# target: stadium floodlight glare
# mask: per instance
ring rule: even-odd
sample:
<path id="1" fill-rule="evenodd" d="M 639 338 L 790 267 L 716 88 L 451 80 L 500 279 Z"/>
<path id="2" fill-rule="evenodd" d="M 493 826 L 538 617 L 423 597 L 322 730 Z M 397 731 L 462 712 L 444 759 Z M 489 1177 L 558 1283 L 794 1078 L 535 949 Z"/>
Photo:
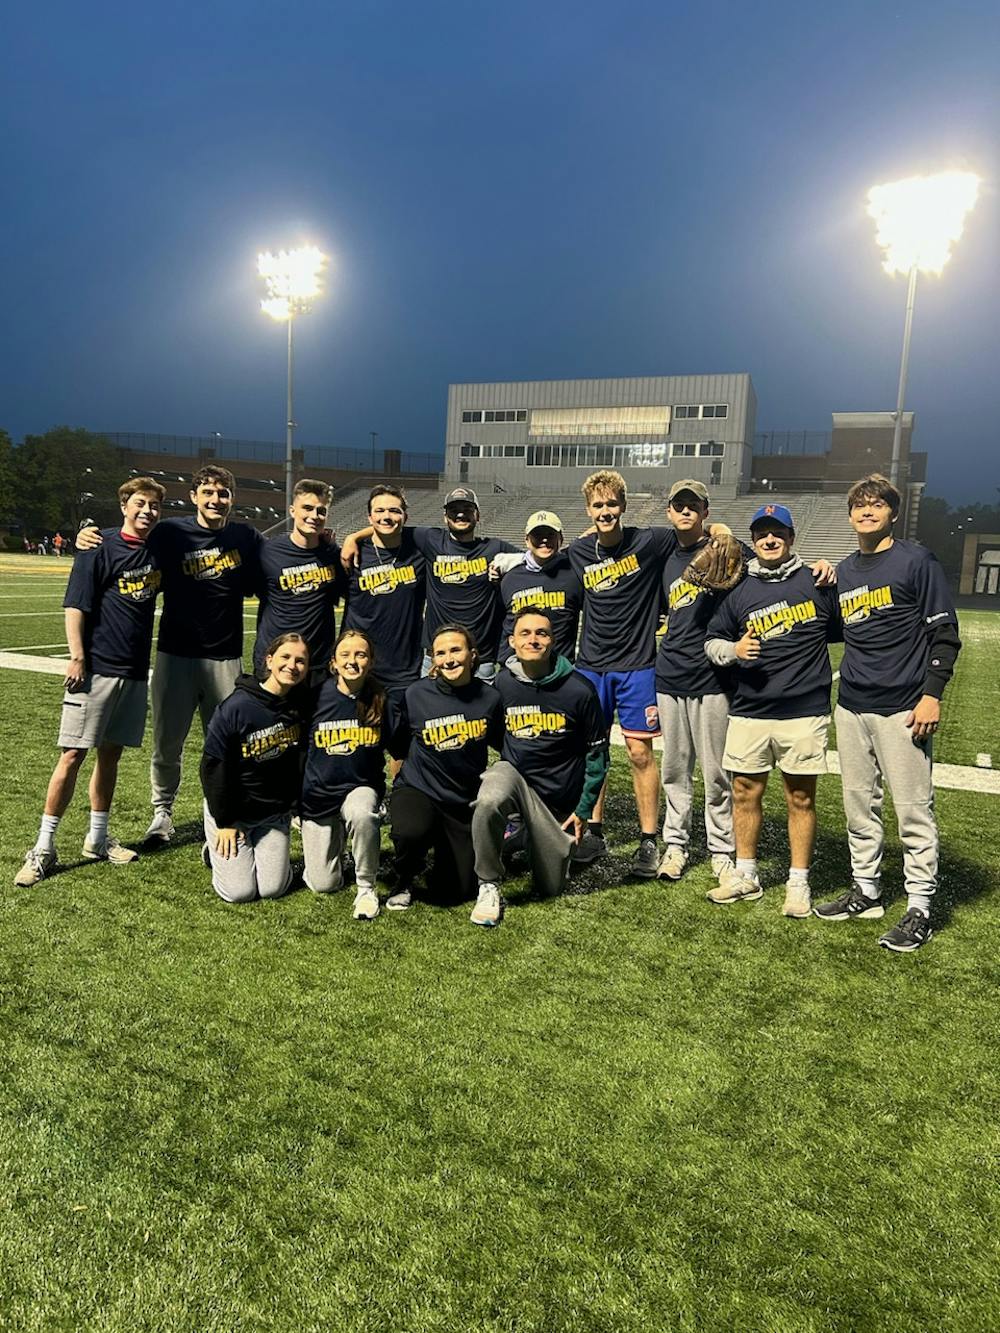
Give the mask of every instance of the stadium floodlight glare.
<path id="1" fill-rule="evenodd" d="M 889 274 L 908 273 L 909 281 L 893 441 L 890 480 L 898 486 L 903 413 L 917 276 L 918 272 L 940 274 L 950 258 L 952 247 L 961 238 L 966 217 L 976 203 L 980 184 L 979 176 L 971 172 L 950 171 L 928 176 L 917 176 L 872 187 L 868 194 L 868 214 L 876 221 L 876 241 L 884 251 L 883 268 Z"/>
<path id="2" fill-rule="evenodd" d="M 322 291 L 321 278 L 328 259 L 316 246 L 306 246 L 294 250 L 259 253 L 257 263 L 258 273 L 264 281 L 267 294 L 260 307 L 272 318 L 287 325 L 287 395 L 285 477 L 286 509 L 291 506 L 293 486 L 293 435 L 295 427 L 293 412 L 293 326 L 295 317 L 309 309 L 312 302 Z"/>

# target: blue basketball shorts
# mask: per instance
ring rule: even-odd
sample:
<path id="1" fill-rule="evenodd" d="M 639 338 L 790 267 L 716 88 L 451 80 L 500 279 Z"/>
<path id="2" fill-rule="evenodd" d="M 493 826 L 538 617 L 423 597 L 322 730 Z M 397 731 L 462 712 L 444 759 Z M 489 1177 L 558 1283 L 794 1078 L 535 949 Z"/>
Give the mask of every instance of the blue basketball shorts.
<path id="1" fill-rule="evenodd" d="M 610 730 L 616 711 L 623 734 L 639 738 L 651 738 L 661 734 L 656 700 L 655 667 L 623 672 L 596 672 L 577 666 L 577 671 L 592 683 L 598 695 L 606 722 Z"/>

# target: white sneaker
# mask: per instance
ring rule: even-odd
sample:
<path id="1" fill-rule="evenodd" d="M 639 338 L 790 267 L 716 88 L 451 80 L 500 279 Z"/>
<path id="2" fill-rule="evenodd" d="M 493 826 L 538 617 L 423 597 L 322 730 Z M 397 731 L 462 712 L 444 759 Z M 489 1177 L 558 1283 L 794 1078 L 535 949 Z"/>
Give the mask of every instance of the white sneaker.
<path id="1" fill-rule="evenodd" d="M 726 883 L 731 876 L 736 873 L 735 862 L 730 854 L 722 853 L 716 853 L 711 856 L 711 869 L 720 885 Z"/>
<path id="2" fill-rule="evenodd" d="M 734 868 L 731 875 L 727 875 L 724 884 L 720 879 L 720 883 L 706 894 L 708 900 L 720 905 L 727 905 L 740 901 L 752 901 L 762 898 L 764 890 L 757 878 L 741 874 Z"/>
<path id="3" fill-rule="evenodd" d="M 794 918 L 806 918 L 810 916 L 812 911 L 810 887 L 808 883 L 794 882 L 789 881 L 786 885 L 786 893 L 782 911 L 783 916 Z"/>
<path id="4" fill-rule="evenodd" d="M 678 880 L 682 875 L 689 859 L 688 854 L 682 846 L 675 844 L 668 844 L 658 865 L 657 877 L 663 879 Z"/>
<path id="5" fill-rule="evenodd" d="M 470 923 L 486 927 L 493 927 L 499 924 L 502 912 L 502 906 L 499 888 L 495 883 L 484 882 L 480 884 L 477 901 L 470 915 Z"/>
<path id="6" fill-rule="evenodd" d="M 14 884 L 19 887 L 31 887 L 46 877 L 58 862 L 56 852 L 40 851 L 34 848 L 26 854 L 22 867 L 14 879 Z"/>
<path id="7" fill-rule="evenodd" d="M 395 911 L 403 911 L 407 910 L 412 906 L 413 898 L 412 888 L 404 886 L 388 897 L 385 905 L 388 910 Z"/>
<path id="8" fill-rule="evenodd" d="M 170 843 L 176 828 L 173 823 L 170 810 L 165 808 L 156 808 L 153 818 L 141 841 L 164 844 Z"/>
<path id="9" fill-rule="evenodd" d="M 123 865 L 128 864 L 138 859 L 138 853 L 131 849 L 122 846 L 116 838 L 109 837 L 101 844 L 93 844 L 88 837 L 83 844 L 82 853 L 83 859 L 95 861 L 106 861 L 114 865 Z"/>
<path id="10" fill-rule="evenodd" d="M 380 905 L 378 896 L 374 888 L 364 888 L 357 891 L 353 906 L 353 916 L 355 920 L 373 920 L 379 915 Z"/>

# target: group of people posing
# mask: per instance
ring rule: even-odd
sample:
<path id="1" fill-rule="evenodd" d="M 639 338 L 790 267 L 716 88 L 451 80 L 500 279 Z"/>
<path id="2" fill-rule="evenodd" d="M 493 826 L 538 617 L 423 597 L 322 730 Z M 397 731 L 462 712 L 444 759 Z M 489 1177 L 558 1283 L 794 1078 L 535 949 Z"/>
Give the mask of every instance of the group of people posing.
<path id="1" fill-rule="evenodd" d="M 537 890 L 559 894 L 571 870 L 607 855 L 603 818 L 612 724 L 617 717 L 631 770 L 637 819 L 632 876 L 679 880 L 690 858 L 694 762 L 704 774 L 706 843 L 715 881 L 708 899 L 725 906 L 762 897 L 756 853 L 768 774 L 780 769 L 787 803 L 790 862 L 782 911 L 788 917 L 841 921 L 881 917 L 882 783 L 892 789 L 903 849 L 907 909 L 879 942 L 893 951 L 912 951 L 929 939 L 938 856 L 930 755 L 942 697 L 960 647 L 955 612 L 940 564 L 925 548 L 893 537 L 900 493 L 877 473 L 855 484 L 846 499 L 859 550 L 839 564 L 804 567 L 794 549 L 794 519 L 784 505 L 764 505 L 752 516 L 743 577 L 730 589 L 692 576 L 692 562 L 706 547 L 735 541 L 728 528 L 709 519 L 709 491 L 696 479 L 677 481 L 667 496 L 668 527 L 637 528 L 626 524 L 627 486 L 616 471 L 596 471 L 583 485 L 589 529 L 566 544 L 560 517 L 541 509 L 526 522 L 524 549 L 479 533 L 478 497 L 464 486 L 446 495 L 443 527 L 408 526 L 405 493 L 388 481 L 370 491 L 367 525 L 337 545 L 325 529 L 331 489 L 310 479 L 294 487 L 290 533 L 266 541 L 252 526 L 230 520 L 235 483 L 227 469 L 209 465 L 192 478 L 193 517 L 160 520 L 164 489 L 148 477 L 121 486 L 122 528 L 82 532 L 65 602 L 69 651 L 59 746 L 39 834 L 15 882 L 34 885 L 56 865 L 55 836 L 88 750 L 96 750 L 85 858 L 125 864 L 138 855 L 109 835 L 108 818 L 122 748 L 142 744 L 155 599 L 163 593 L 153 692 L 152 819 L 143 841 L 150 848 L 170 843 L 183 747 L 196 709 L 203 723 L 204 854 L 218 895 L 232 903 L 279 896 L 291 888 L 290 825 L 300 818 L 305 882 L 316 893 L 341 888 L 348 841 L 355 867 L 354 917 L 377 916 L 380 819 L 387 810 L 397 875 L 386 908 L 406 911 L 419 891 L 440 899 L 473 899 L 472 923 L 498 925 L 505 865 L 525 852 Z M 812 906 L 809 873 L 816 835 L 816 783 L 826 764 L 832 678 L 828 644 L 844 640 L 836 723 L 853 878 L 834 901 Z M 243 599 L 260 598 L 252 674 L 242 675 Z M 662 735 L 662 765 L 657 772 L 652 741 Z M 345 602 L 336 637 L 334 608 Z"/>

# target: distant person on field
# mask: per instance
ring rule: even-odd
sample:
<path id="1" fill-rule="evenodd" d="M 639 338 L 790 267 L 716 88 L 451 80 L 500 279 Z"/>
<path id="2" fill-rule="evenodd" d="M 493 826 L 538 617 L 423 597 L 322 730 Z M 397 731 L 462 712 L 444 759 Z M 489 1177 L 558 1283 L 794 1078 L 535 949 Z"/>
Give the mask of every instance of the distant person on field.
<path id="1" fill-rule="evenodd" d="M 70 652 L 58 743 L 63 752 L 50 779 L 39 835 L 14 881 L 20 887 L 32 886 L 50 873 L 57 862 L 55 839 L 60 820 L 71 802 L 81 767 L 90 749 L 97 753 L 90 785 L 91 824 L 82 849 L 83 859 L 125 865 L 137 857 L 109 834 L 109 817 L 122 749 L 141 746 L 145 727 L 148 675 L 156 596 L 162 579 L 158 559 L 147 543 L 158 522 L 165 493 L 163 486 L 146 476 L 124 482 L 118 493 L 123 519 L 120 530 L 107 533 L 104 544 L 78 557 L 73 565 L 64 599 L 66 636 Z"/>
<path id="2" fill-rule="evenodd" d="M 880 937 L 879 944 L 894 952 L 914 952 L 931 937 L 930 910 L 938 873 L 938 832 L 933 808 L 932 743 L 940 722 L 942 697 L 960 650 L 957 616 L 944 572 L 935 556 L 920 545 L 893 538 L 893 526 L 900 512 L 901 494 L 883 475 L 873 474 L 854 484 L 847 497 L 849 519 L 858 539 L 858 551 L 838 564 L 837 587 L 845 648 L 841 664 L 836 728 L 854 883 L 843 895 L 814 909 L 817 918 L 828 921 L 881 918 L 880 873 L 884 842 L 882 815 L 884 784 L 888 783 L 893 798 L 903 855 L 907 907 L 899 923 Z"/>

